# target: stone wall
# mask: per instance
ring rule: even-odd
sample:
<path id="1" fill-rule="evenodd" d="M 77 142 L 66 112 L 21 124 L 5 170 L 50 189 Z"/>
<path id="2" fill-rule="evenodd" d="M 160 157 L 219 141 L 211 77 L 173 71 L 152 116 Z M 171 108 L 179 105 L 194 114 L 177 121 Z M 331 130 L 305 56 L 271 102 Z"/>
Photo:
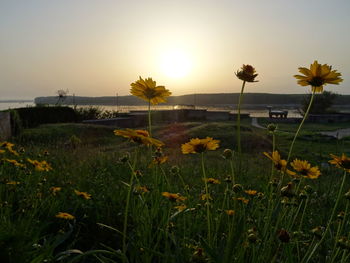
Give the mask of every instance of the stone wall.
<path id="1" fill-rule="evenodd" d="M 11 137 L 11 120 L 10 113 L 8 112 L 0 112 L 0 140 L 6 140 Z"/>

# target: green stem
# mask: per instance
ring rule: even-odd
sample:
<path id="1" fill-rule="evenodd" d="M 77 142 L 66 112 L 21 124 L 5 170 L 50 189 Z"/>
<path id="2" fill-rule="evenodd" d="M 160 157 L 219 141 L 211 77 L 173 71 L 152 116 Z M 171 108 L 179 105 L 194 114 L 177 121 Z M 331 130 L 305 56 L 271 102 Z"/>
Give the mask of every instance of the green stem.
<path id="1" fill-rule="evenodd" d="M 148 124 L 149 132 L 149 136 L 152 137 L 152 132 L 151 117 L 151 103 L 149 99 L 148 108 Z"/>
<path id="2" fill-rule="evenodd" d="M 299 233 L 301 230 L 304 219 L 305 214 L 307 206 L 308 206 L 309 197 L 307 197 L 304 208 L 302 214 L 298 229 Z"/>
<path id="3" fill-rule="evenodd" d="M 235 178 L 235 174 L 233 164 L 233 155 L 230 160 L 231 175 L 232 177 L 232 185 L 234 185 L 236 183 Z"/>
<path id="4" fill-rule="evenodd" d="M 272 154 L 275 150 L 275 134 L 273 131 L 272 136 Z M 272 161 L 271 169 L 271 173 L 270 182 L 273 180 L 274 172 L 275 164 L 274 166 L 274 161 Z"/>
<path id="5" fill-rule="evenodd" d="M 336 248 L 337 242 L 339 238 L 339 236 L 343 229 L 344 225 L 345 221 L 346 222 L 349 206 L 349 202 L 347 202 L 345 211 L 344 213 L 344 217 L 339 224 L 338 229 L 336 234 L 335 239 L 333 250 L 333 251 L 337 251 Z M 337 252 L 336 254 L 332 259 L 332 261 L 333 263 L 337 255 Z"/>
<path id="6" fill-rule="evenodd" d="M 207 218 L 208 237 L 208 242 L 210 246 L 211 244 L 211 224 L 210 215 L 209 198 L 209 193 L 207 179 L 205 170 L 204 159 L 204 153 L 201 153 L 201 159 L 202 169 L 203 177 L 205 185 L 206 202 Z"/>
<path id="7" fill-rule="evenodd" d="M 312 105 L 313 99 L 314 101 L 315 91 L 313 91 L 312 94 L 307 110 L 305 113 L 301 123 L 300 124 L 296 132 L 291 145 L 289 151 L 287 159 L 287 163 L 288 163 L 291 156 L 293 150 L 294 144 L 303 124 L 307 118 Z"/>
<path id="8" fill-rule="evenodd" d="M 241 164 L 242 160 L 241 153 L 242 155 L 241 144 L 240 125 L 240 120 L 241 108 L 241 104 L 242 102 L 244 89 L 246 81 L 243 81 L 239 98 L 238 107 L 237 124 L 237 144 L 239 163 L 239 168 L 238 166 L 239 175 L 241 172 Z"/>
<path id="9" fill-rule="evenodd" d="M 343 189 L 346 177 L 346 170 L 344 173 L 342 182 L 339 190 L 337 199 L 330 217 L 325 230 L 320 241 L 317 243 L 316 244 L 311 252 L 307 258 L 305 262 L 305 263 L 309 262 L 313 255 L 317 249 L 321 244 L 324 240 L 332 222 L 334 215 L 338 206 Z M 303 261 L 304 263 L 304 260 Z"/>
<path id="10" fill-rule="evenodd" d="M 129 187 L 127 195 L 125 210 L 124 215 L 123 235 L 122 246 L 123 254 L 125 257 L 126 259 L 126 251 L 127 249 L 126 244 L 127 228 L 128 218 L 128 214 L 131 196 L 132 189 L 133 185 L 133 181 L 135 176 L 135 172 L 133 167 L 129 161 L 127 162 L 130 168 L 131 172 L 131 177 L 129 185 Z"/>

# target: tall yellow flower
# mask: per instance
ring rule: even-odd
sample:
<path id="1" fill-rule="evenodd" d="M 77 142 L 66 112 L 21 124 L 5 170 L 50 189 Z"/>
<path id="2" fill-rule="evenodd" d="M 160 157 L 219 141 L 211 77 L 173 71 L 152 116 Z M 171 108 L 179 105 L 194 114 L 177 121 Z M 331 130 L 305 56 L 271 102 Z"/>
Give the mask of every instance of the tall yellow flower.
<path id="1" fill-rule="evenodd" d="M 144 130 L 138 130 L 127 129 L 123 130 L 114 130 L 114 134 L 118 136 L 121 136 L 127 138 L 131 141 L 134 142 L 148 146 L 152 146 L 152 145 L 156 147 L 160 147 L 164 145 L 164 143 L 156 139 L 150 137 L 148 132 Z"/>
<path id="2" fill-rule="evenodd" d="M 296 174 L 288 169 L 287 168 L 287 161 L 283 159 L 281 159 L 281 157 L 278 151 L 273 151 L 271 155 L 266 152 L 262 153 L 271 160 L 272 160 L 273 163 L 275 168 L 276 169 L 281 172 L 286 172 L 290 175 L 292 176 Z"/>
<path id="3" fill-rule="evenodd" d="M 344 80 L 340 78 L 341 74 L 336 71 L 337 70 L 332 70 L 332 67 L 325 64 L 319 64 L 316 59 L 313 64 L 310 65 L 310 69 L 303 67 L 299 67 L 299 72 L 304 75 L 294 75 L 294 77 L 298 79 L 298 84 L 302 86 L 306 86 L 310 85 L 313 92 L 323 92 L 323 86 L 327 84 L 333 84 L 337 85 Z"/>
<path id="4" fill-rule="evenodd" d="M 249 65 L 243 65 L 240 71 L 239 69 L 235 74 L 240 80 L 248 82 L 258 82 L 254 79 L 259 75 L 254 73 L 256 73 L 256 72 L 255 68 L 253 66 Z"/>
<path id="5" fill-rule="evenodd" d="M 296 171 L 302 175 L 303 176 L 310 179 L 317 179 L 320 175 L 321 174 L 318 167 L 317 166 L 313 167 L 311 167 L 311 164 L 305 160 L 303 160 L 295 159 L 291 164 L 291 165 L 294 169 Z"/>
<path id="6" fill-rule="evenodd" d="M 333 159 L 328 162 L 332 164 L 339 168 L 343 169 L 347 172 L 350 172 L 350 158 L 348 157 L 343 153 L 342 156 L 338 156 L 331 154 L 331 156 Z"/>
<path id="7" fill-rule="evenodd" d="M 181 145 L 182 153 L 185 154 L 196 153 L 200 153 L 204 152 L 208 150 L 216 150 L 219 146 L 219 140 L 214 140 L 213 138 L 209 137 L 208 137 L 204 139 L 195 138 L 190 140 L 190 142 Z"/>
<path id="8" fill-rule="evenodd" d="M 171 95 L 171 92 L 168 90 L 163 86 L 156 86 L 156 81 L 154 81 L 150 78 L 142 79 L 140 76 L 138 81 L 131 83 L 131 91 L 130 89 L 131 94 L 149 102 L 153 105 L 160 104 L 158 103 L 166 102 L 165 98 Z"/>

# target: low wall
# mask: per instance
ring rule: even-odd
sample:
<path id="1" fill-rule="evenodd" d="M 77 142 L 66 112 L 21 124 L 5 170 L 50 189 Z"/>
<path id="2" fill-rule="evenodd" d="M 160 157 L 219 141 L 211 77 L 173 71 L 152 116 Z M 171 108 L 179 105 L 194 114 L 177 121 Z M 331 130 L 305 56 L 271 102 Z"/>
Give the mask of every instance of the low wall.
<path id="1" fill-rule="evenodd" d="M 0 140 L 6 140 L 11 137 L 11 117 L 9 112 L 0 112 Z"/>

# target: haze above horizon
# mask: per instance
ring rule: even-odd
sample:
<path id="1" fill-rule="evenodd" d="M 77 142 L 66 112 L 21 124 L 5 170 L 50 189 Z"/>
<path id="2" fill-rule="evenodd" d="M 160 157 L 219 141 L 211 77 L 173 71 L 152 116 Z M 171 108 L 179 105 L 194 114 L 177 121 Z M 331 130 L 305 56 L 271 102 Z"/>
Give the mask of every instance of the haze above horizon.
<path id="1" fill-rule="evenodd" d="M 133 0 L 125 1 L 102 0 L 48 1 L 42 0 L 22 1 L 0 0 L 0 100 L 13 99 L 30 99 L 41 96 L 53 96 L 60 88 L 78 96 L 122 96 L 129 95 L 130 83 L 137 80 L 139 76 L 153 78 L 160 85 L 164 85 L 175 95 L 202 93 L 239 93 L 241 82 L 233 74 L 244 64 L 251 64 L 256 68 L 259 82 L 247 85 L 245 91 L 251 93 L 260 92 L 264 93 L 295 94 L 309 93 L 310 88 L 298 86 L 293 75 L 298 74 L 298 67 L 308 67 L 315 59 L 324 64 L 328 64 L 341 73 L 344 80 L 339 86 L 326 85 L 324 89 L 342 94 L 350 94 L 347 80 L 350 75 L 350 35 L 346 33 L 350 24 L 350 0 L 311 0 L 307 1 L 261 0 L 246 1 L 230 0 L 183 0 L 173 1 L 161 0 L 141 1 Z"/>

